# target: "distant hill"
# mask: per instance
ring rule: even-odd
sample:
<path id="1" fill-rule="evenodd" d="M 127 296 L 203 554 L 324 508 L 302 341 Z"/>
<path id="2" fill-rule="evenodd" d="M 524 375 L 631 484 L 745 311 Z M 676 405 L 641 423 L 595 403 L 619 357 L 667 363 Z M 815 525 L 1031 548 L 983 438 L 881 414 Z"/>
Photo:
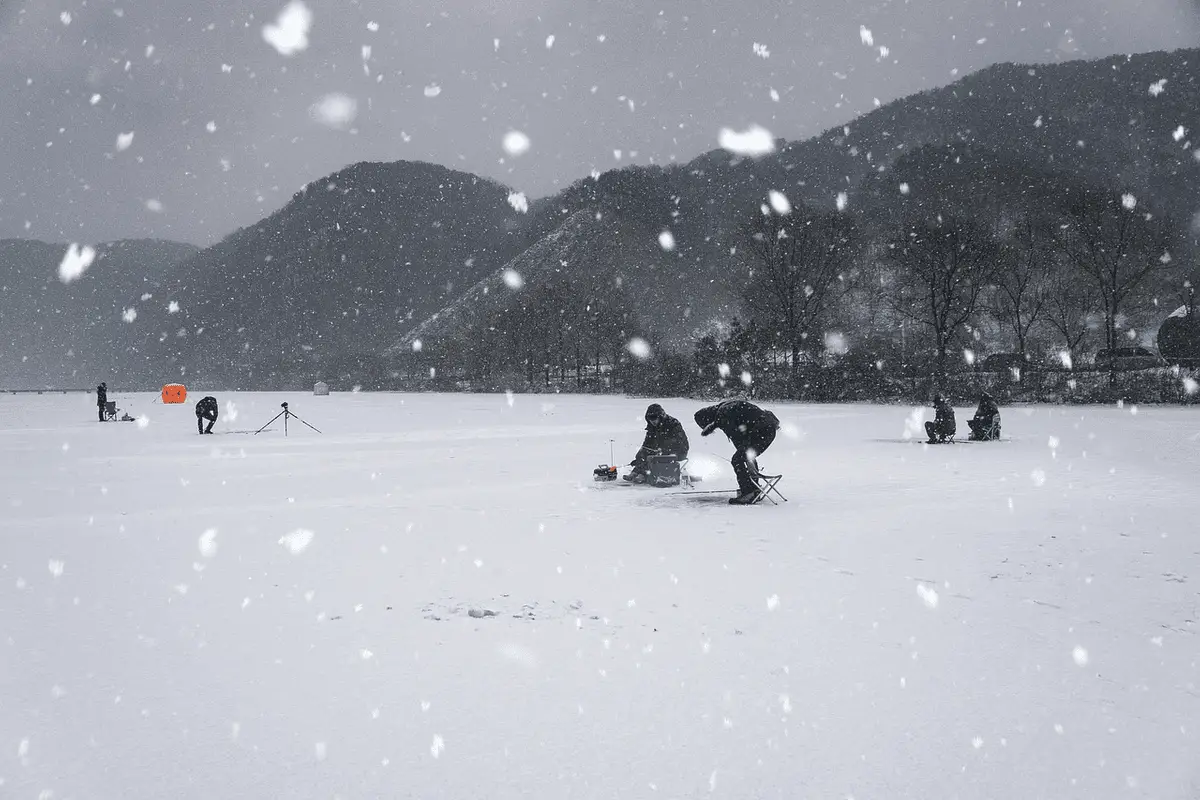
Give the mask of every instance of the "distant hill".
<path id="1" fill-rule="evenodd" d="M 136 320 L 126 321 L 126 310 L 160 302 L 160 292 L 179 264 L 199 250 L 191 245 L 155 240 L 123 240 L 95 246 L 95 259 L 81 278 L 64 285 L 57 272 L 68 246 L 31 240 L 0 240 L 0 388 L 88 388 L 105 379 L 114 387 L 126 387 L 131 366 L 143 358 L 144 335 Z"/>
<path id="2" fill-rule="evenodd" d="M 524 247 L 520 214 L 508 203 L 509 189 L 482 178 L 427 163 L 399 162 L 387 164 L 360 163 L 308 185 L 281 210 L 250 228 L 241 230 L 185 262 L 166 291 L 180 309 L 173 315 L 158 307 L 142 323 L 154 338 L 157 379 L 193 379 L 209 385 L 271 387 L 326 374 L 369 370 L 381 351 Z"/>
<path id="3" fill-rule="evenodd" d="M 303 386 L 317 377 L 385 386 L 394 356 L 422 336 L 432 341 L 466 337 L 472 325 L 529 303 L 498 306 L 505 268 L 521 273 L 530 292 L 546 281 L 619 282 L 647 336 L 688 348 L 696 331 L 736 313 L 736 290 L 727 280 L 745 242 L 743 229 L 774 189 L 792 200 L 831 210 L 842 193 L 846 212 L 859 215 L 866 227 L 882 224 L 907 204 L 953 204 L 962 214 L 1016 207 L 1062 178 L 1113 187 L 1135 194 L 1144 207 L 1188 220 L 1200 209 L 1200 49 L 1045 65 L 996 65 L 946 86 L 897 100 L 810 140 L 785 142 L 769 156 L 750 160 L 717 149 L 681 166 L 627 168 L 580 180 L 555 196 L 533 201 L 525 214 L 510 206 L 508 187 L 473 175 L 419 162 L 359 163 L 312 183 L 275 214 L 203 251 L 166 250 L 109 282 L 116 252 L 95 264 L 83 281 L 63 288 L 53 275 L 62 247 L 33 243 L 5 244 L 0 281 L 18 288 L 0 300 L 0 333 L 12 349 L 2 360 L 4 381 L 46 384 L 111 366 L 112 382 L 151 385 L 182 378 L 215 387 Z M 1193 230 L 1185 258 L 1200 253 Z M 134 323 L 120 321 L 125 307 L 138 311 Z M 105 320 L 105 326 L 83 329 L 79 320 Z M 662 232 L 670 231 L 673 247 L 660 246 Z M 111 343 L 92 350 L 89 340 Z"/>

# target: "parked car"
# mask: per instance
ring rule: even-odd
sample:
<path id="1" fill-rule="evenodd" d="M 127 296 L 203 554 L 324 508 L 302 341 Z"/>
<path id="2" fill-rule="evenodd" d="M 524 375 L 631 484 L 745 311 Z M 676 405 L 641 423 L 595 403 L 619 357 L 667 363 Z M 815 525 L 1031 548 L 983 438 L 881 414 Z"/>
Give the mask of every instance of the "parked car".
<path id="1" fill-rule="evenodd" d="M 1023 357 L 1016 353 L 996 353 L 986 357 L 982 362 L 979 368 L 985 372 L 1001 372 L 1016 369 L 1026 370 L 1032 366 L 1028 356 Z"/>
<path id="2" fill-rule="evenodd" d="M 1166 366 L 1166 362 L 1161 356 L 1145 347 L 1125 347 L 1112 350 L 1102 350 L 1097 353 L 1095 359 L 1095 366 L 1099 369 L 1106 370 L 1114 368 L 1118 370 L 1131 370 L 1152 368 Z"/>

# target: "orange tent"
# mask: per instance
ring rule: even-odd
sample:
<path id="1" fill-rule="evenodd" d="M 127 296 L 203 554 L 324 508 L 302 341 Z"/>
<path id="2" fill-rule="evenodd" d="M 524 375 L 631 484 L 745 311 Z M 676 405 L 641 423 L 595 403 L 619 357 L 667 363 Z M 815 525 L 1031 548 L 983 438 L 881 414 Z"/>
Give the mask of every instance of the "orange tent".
<path id="1" fill-rule="evenodd" d="M 185 386 L 181 384 L 168 384 L 163 386 L 161 395 L 162 403 L 167 404 L 180 404 L 185 402 L 187 398 L 187 391 Z"/>

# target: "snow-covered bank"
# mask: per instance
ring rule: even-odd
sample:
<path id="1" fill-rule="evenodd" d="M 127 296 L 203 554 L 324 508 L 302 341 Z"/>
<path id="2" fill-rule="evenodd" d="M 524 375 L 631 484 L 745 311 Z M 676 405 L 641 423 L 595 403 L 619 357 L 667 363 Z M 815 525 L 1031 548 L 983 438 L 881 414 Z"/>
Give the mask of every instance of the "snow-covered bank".
<path id="1" fill-rule="evenodd" d="M 740 508 L 656 490 L 593 485 L 590 468 L 608 460 L 608 438 L 627 459 L 640 441 L 642 401 L 611 398 L 502 396 L 221 394 L 220 435 L 197 437 L 191 407 L 161 407 L 148 395 L 113 397 L 146 423 L 97 424 L 90 396 L 0 397 L 0 492 L 0 796 L 101 798 L 322 797 L 956 797 L 1194 797 L 1200 790 L 1199 494 L 1200 416 L 1194 409 L 1032 408 L 1005 412 L 1005 442 L 927 447 L 904 438 L 908 408 L 771 405 L 786 427 L 761 463 L 783 473 L 788 505 Z M 685 424 L 707 487 L 733 486 L 727 442 L 700 438 L 690 416 L 701 404 L 663 401 Z M 298 425 L 252 436 L 286 401 L 323 435 Z"/>

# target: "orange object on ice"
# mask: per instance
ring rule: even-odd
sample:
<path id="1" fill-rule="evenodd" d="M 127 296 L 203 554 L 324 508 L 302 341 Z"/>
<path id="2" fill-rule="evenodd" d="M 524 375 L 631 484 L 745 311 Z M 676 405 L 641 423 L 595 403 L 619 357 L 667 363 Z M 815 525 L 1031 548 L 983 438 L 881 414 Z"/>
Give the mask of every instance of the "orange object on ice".
<path id="1" fill-rule="evenodd" d="M 163 386 L 161 395 L 162 403 L 167 404 L 180 404 L 185 402 L 187 398 L 187 391 L 185 386 L 181 384 L 168 384 Z"/>

